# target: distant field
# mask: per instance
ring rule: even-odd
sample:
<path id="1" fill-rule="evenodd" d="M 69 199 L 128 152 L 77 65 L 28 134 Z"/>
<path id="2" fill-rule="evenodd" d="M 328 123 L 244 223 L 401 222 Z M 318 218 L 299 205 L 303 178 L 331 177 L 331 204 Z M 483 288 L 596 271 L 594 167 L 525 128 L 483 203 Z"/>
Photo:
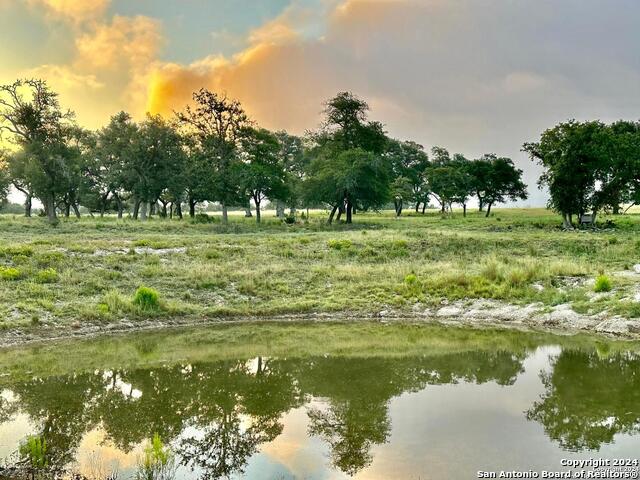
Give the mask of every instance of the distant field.
<path id="1" fill-rule="evenodd" d="M 43 219 L 0 214 L 0 328 L 91 323 L 103 324 L 124 319 L 163 318 L 210 318 L 332 312 L 370 314 L 389 309 L 410 314 L 418 308 L 459 299 L 490 298 L 518 304 L 538 302 L 551 306 L 569 302 L 575 311 L 592 313 L 604 310 L 631 318 L 640 317 L 640 303 L 633 298 L 638 291 L 637 279 L 624 273 L 640 262 L 640 213 L 599 218 L 601 231 L 560 231 L 560 217 L 543 209 L 497 209 L 490 219 L 473 211 L 464 219 L 460 213 L 445 217 L 431 210 L 425 215 L 411 213 L 396 220 L 390 212 L 357 214 L 352 225 L 325 225 L 326 214 L 313 211 L 309 221 L 288 226 L 267 213 L 260 228 L 253 219 L 234 214 L 228 224 L 154 219 L 144 223 L 107 217 L 64 220 L 52 230 Z M 159 291 L 160 307 L 148 309 L 131 301 L 137 289 L 143 285 Z M 594 296 L 593 278 L 603 273 L 609 277 L 613 290 Z M 605 221 L 614 222 L 605 229 Z"/>

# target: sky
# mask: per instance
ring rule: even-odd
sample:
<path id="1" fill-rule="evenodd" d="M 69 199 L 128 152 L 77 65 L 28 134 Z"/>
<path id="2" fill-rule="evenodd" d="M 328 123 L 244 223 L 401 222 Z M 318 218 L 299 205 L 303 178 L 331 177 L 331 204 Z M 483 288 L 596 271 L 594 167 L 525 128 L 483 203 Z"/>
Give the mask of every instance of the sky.
<path id="1" fill-rule="evenodd" d="M 383 122 L 390 136 L 417 141 L 429 149 L 435 144 L 474 159 L 487 152 L 513 158 L 530 186 L 530 198 L 524 205 L 544 205 L 545 194 L 535 186 L 541 169 L 519 150 L 525 141 L 535 141 L 543 130 L 568 119 L 640 119 L 640 4 L 639 0 L 0 0 L 0 84 L 24 77 L 45 78 L 60 95 L 62 105 L 76 111 L 79 123 L 92 129 L 104 126 L 112 115 L 123 109 L 142 119 L 146 112 L 169 115 L 187 105 L 194 90 L 205 87 L 239 99 L 254 120 L 268 129 L 286 129 L 299 135 L 319 124 L 323 102 L 339 91 L 349 90 L 368 100 L 372 118 Z"/>

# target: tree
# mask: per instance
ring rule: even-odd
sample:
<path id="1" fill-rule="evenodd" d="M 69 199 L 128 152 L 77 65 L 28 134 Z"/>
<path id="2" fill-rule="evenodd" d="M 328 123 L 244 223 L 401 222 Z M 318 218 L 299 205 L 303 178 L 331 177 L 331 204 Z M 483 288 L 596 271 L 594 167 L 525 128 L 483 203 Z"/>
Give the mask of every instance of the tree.
<path id="1" fill-rule="evenodd" d="M 138 133 L 138 127 L 129 114 L 122 111 L 111 117 L 108 125 L 96 133 L 95 147 L 87 163 L 86 174 L 86 190 L 85 199 L 89 201 L 99 209 L 102 216 L 106 211 L 110 197 L 114 200 L 118 214 L 118 218 L 122 218 L 125 203 L 129 193 L 127 188 L 131 186 L 133 176 L 131 160 L 133 155 L 134 142 Z"/>
<path id="2" fill-rule="evenodd" d="M 449 153 L 444 147 L 432 147 L 432 156 L 431 164 L 429 164 L 424 173 L 430 194 L 440 205 L 442 213 L 445 213 L 447 206 L 450 206 L 456 194 L 456 187 L 453 178 L 455 171 L 455 167 L 451 163 L 451 158 Z"/>
<path id="3" fill-rule="evenodd" d="M 336 213 L 342 205 L 345 209 L 347 223 L 352 223 L 352 214 L 354 205 L 361 210 L 382 207 L 388 200 L 390 195 L 389 180 L 389 174 L 387 166 L 381 157 L 358 148 L 344 151 L 337 156 L 328 158 L 322 157 L 316 158 L 309 167 L 310 174 L 305 183 L 305 188 L 309 201 L 326 203 L 333 206 L 328 220 L 331 224 Z"/>
<path id="4" fill-rule="evenodd" d="M 275 133 L 280 146 L 278 154 L 279 160 L 283 166 L 286 175 L 285 179 L 286 187 L 286 198 L 283 200 L 277 200 L 277 213 L 278 217 L 284 216 L 284 207 L 286 203 L 289 207 L 292 215 L 296 207 L 301 206 L 301 202 L 303 198 L 302 184 L 308 165 L 309 157 L 305 153 L 303 139 L 297 136 L 289 134 L 287 131 L 282 130 Z"/>
<path id="5" fill-rule="evenodd" d="M 57 223 L 56 204 L 61 192 L 61 185 L 65 184 L 67 179 L 69 155 L 74 155 L 66 144 L 73 129 L 73 112 L 63 112 L 60 107 L 57 94 L 50 89 L 45 81 L 36 79 L 17 80 L 12 84 L 0 86 L 0 129 L 9 133 L 16 144 L 22 148 L 22 154 L 18 158 L 25 162 L 22 171 L 36 194 L 43 202 L 51 225 Z"/>
<path id="6" fill-rule="evenodd" d="M 394 201 L 394 206 L 396 217 L 400 217 L 404 206 L 404 201 L 410 199 L 412 194 L 411 183 L 409 179 L 403 176 L 399 176 L 394 179 L 391 185 L 391 195 Z"/>
<path id="7" fill-rule="evenodd" d="M 20 192 L 24 194 L 25 198 L 24 209 L 25 207 L 25 217 L 31 217 L 32 207 L 32 203 L 34 192 L 31 179 L 27 173 L 27 161 L 24 152 L 19 150 L 19 151 L 6 154 L 6 158 L 9 178 L 13 187 Z"/>
<path id="8" fill-rule="evenodd" d="M 423 214 L 428 202 L 429 196 L 429 192 L 424 173 L 429 163 L 429 159 L 427 154 L 424 150 L 423 146 L 411 141 L 406 141 L 390 140 L 387 151 L 392 167 L 393 175 L 395 179 L 404 178 L 410 189 L 410 194 L 405 193 L 403 200 L 415 202 L 415 211 L 418 212 L 421 204 L 423 205 Z"/>
<path id="9" fill-rule="evenodd" d="M 473 193 L 473 178 L 470 171 L 470 161 L 460 154 L 455 154 L 451 165 L 452 169 L 453 194 L 452 201 L 463 206 L 463 216 L 466 217 L 468 199 Z"/>
<path id="10" fill-rule="evenodd" d="M 205 89 L 201 89 L 193 94 L 194 108 L 187 106 L 183 112 L 177 113 L 178 120 L 196 135 L 201 149 L 209 162 L 209 168 L 213 171 L 215 176 L 213 197 L 221 203 L 223 222 L 228 222 L 228 206 L 241 201 L 237 176 L 238 149 L 241 138 L 243 134 L 251 124 L 244 110 L 239 102 Z"/>
<path id="11" fill-rule="evenodd" d="M 130 163 L 127 168 L 128 188 L 133 194 L 141 205 L 140 216 L 143 221 L 147 219 L 147 207 L 151 204 L 155 204 L 163 193 L 168 190 L 175 192 L 180 190 L 181 184 L 179 173 L 183 169 L 185 156 L 182 146 L 182 140 L 179 133 L 161 117 L 148 115 L 146 120 L 140 124 L 138 133 L 134 138 Z"/>
<path id="12" fill-rule="evenodd" d="M 471 178 L 471 190 L 477 195 L 481 211 L 483 207 L 487 206 L 486 218 L 490 215 L 492 205 L 505 202 L 509 200 L 514 201 L 519 199 L 524 200 L 528 197 L 527 188 L 522 179 L 522 170 L 516 169 L 511 159 L 504 157 L 498 157 L 494 154 L 486 154 L 478 160 L 469 163 L 469 171 Z"/>
<path id="13" fill-rule="evenodd" d="M 9 166 L 7 158 L 9 156 L 2 150 L 0 150 L 0 204 L 6 202 L 9 192 L 9 188 L 11 183 L 10 178 Z"/>
<path id="14" fill-rule="evenodd" d="M 185 188 L 186 200 L 189 206 L 189 217 L 194 218 L 197 204 L 202 202 L 214 200 L 215 180 L 214 170 L 212 169 L 210 160 L 195 136 L 192 135 L 184 137 L 185 153 L 185 165 L 183 176 L 185 183 Z"/>
<path id="15" fill-rule="evenodd" d="M 339 219 L 344 211 L 347 223 L 351 223 L 354 211 L 382 206 L 388 201 L 390 193 L 389 187 L 391 170 L 388 160 L 384 155 L 388 140 L 381 123 L 367 121 L 368 104 L 349 92 L 342 92 L 325 104 L 325 119 L 319 131 L 310 135 L 311 148 L 309 153 L 312 159 L 309 165 L 309 175 L 305 182 L 306 197 L 309 202 L 325 203 L 331 206 L 329 224 L 333 221 L 337 210 Z"/>
<path id="16" fill-rule="evenodd" d="M 609 142 L 610 147 L 608 154 L 611 165 L 610 169 L 602 170 L 598 176 L 598 181 L 601 186 L 599 202 L 606 208 L 610 208 L 614 214 L 620 213 L 620 208 L 623 203 L 628 203 L 630 207 L 640 202 L 640 122 L 635 122 L 620 120 L 608 126 Z"/>
<path id="17" fill-rule="evenodd" d="M 607 170 L 610 158 L 604 154 L 608 141 L 608 137 L 605 125 L 598 121 L 579 122 L 572 120 L 556 126 L 543 132 L 539 142 L 523 144 L 523 151 L 529 154 L 532 159 L 538 161 L 545 169 L 538 182 L 540 187 L 548 187 L 550 195 L 549 206 L 562 215 L 564 228 L 573 228 L 572 219 L 573 215 L 580 216 L 591 210 L 595 215 L 602 204 L 597 193 L 597 180 L 603 176 L 603 171 Z"/>
<path id="18" fill-rule="evenodd" d="M 281 147 L 277 136 L 265 129 L 250 128 L 243 136 L 241 142 L 242 150 L 241 157 L 243 161 L 240 177 L 244 188 L 253 200 L 256 208 L 256 222 L 261 223 L 261 203 L 266 198 L 273 200 L 286 198 L 286 177 L 284 166 L 280 161 L 279 152 Z"/>

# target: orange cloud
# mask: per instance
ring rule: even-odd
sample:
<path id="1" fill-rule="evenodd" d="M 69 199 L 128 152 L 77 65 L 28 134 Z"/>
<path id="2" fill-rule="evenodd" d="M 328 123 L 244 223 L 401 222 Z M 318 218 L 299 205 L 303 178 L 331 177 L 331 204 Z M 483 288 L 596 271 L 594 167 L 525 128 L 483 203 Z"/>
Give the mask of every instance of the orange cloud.
<path id="1" fill-rule="evenodd" d="M 35 7 L 40 6 L 44 6 L 48 12 L 56 16 L 62 17 L 78 23 L 87 20 L 101 18 L 109 4 L 111 0 L 28 0 L 31 5 Z"/>
<path id="2" fill-rule="evenodd" d="M 150 62 L 156 59 L 162 39 L 159 21 L 144 16 L 128 17 L 115 15 L 110 23 L 100 24 L 90 31 L 79 36 L 76 40 L 77 56 L 76 65 L 82 69 L 112 70 L 124 67 L 137 70 L 143 67 L 147 67 Z"/>

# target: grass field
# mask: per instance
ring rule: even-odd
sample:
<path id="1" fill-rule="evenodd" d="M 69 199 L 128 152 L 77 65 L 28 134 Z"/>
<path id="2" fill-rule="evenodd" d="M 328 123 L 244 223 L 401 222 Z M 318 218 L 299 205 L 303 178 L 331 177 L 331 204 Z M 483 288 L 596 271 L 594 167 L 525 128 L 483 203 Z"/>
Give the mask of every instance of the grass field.
<path id="1" fill-rule="evenodd" d="M 395 220 L 390 212 L 357 214 L 352 225 L 326 225 L 324 213 L 315 212 L 308 221 L 287 226 L 266 212 L 261 226 L 238 215 L 231 217 L 229 224 L 153 219 L 145 223 L 106 217 L 63 220 L 57 228 L 50 228 L 43 219 L 0 214 L 0 328 L 27 327 L 40 328 L 53 325 L 98 323 L 149 318 L 217 318 L 327 312 L 370 314 L 388 309 L 409 314 L 422 306 L 437 305 L 451 300 L 489 298 L 516 304 L 539 302 L 549 306 L 569 303 L 576 312 L 608 312 L 630 318 L 640 318 L 639 285 L 631 270 L 640 260 L 640 213 L 599 218 L 604 226 L 598 231 L 561 231 L 559 216 L 542 209 L 501 209 L 488 218 L 476 213 L 443 217 L 438 213 L 411 214 Z M 141 285 L 158 291 L 160 300 L 133 297 Z M 595 277 L 606 275 L 611 291 L 594 292 Z M 607 219 L 614 223 L 605 228 Z"/>

